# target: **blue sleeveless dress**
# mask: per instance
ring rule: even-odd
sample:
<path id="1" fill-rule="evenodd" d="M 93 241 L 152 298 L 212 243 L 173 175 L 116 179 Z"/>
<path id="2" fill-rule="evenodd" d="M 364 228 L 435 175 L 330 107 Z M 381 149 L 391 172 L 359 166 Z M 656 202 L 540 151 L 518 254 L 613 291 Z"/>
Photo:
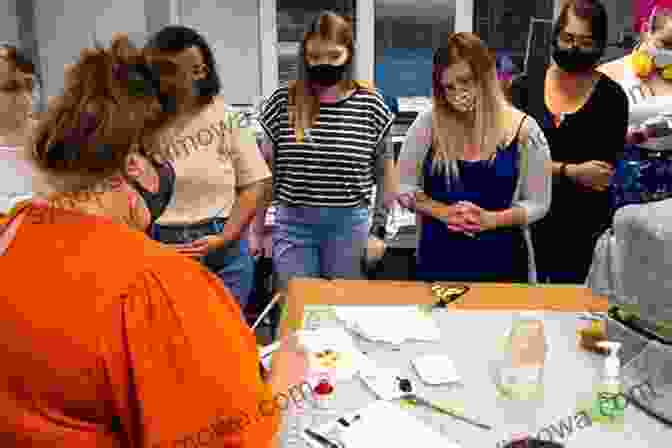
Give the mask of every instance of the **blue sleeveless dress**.
<path id="1" fill-rule="evenodd" d="M 416 277 L 422 281 L 486 282 L 528 282 L 528 253 L 521 227 L 505 228 L 482 232 L 472 237 L 448 230 L 445 224 L 430 216 L 422 215 L 421 220 L 421 236 L 418 247 Z M 461 201 L 469 201 L 486 210 L 498 211 L 511 207 L 519 176 L 518 134 L 512 143 L 496 152 L 495 156 L 489 160 L 469 161 L 458 160 L 459 181 L 454 181 L 450 190 L 446 181 L 445 167 L 432 172 L 433 147 L 429 151 L 423 165 L 424 193 L 433 200 L 448 205 Z"/>

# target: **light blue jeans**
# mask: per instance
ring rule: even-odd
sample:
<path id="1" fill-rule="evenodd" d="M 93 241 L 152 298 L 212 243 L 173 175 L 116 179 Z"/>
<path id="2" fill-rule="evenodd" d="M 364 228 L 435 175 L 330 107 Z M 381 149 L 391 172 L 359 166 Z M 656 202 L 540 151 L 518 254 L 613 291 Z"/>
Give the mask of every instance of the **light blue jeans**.
<path id="1" fill-rule="evenodd" d="M 242 310 L 245 309 L 254 284 L 254 260 L 250 254 L 247 240 L 244 238 L 237 241 L 233 241 L 227 246 L 214 250 L 200 260 L 209 270 L 217 275 L 237 300 Z M 169 244 L 180 244 L 192 242 L 209 235 L 216 235 L 221 234 L 225 221 L 216 217 L 212 222 L 183 226 L 163 226 L 155 223 L 150 232 L 153 239 Z"/>
<path id="2" fill-rule="evenodd" d="M 306 207 L 278 206 L 275 217 L 275 225 L 272 235 L 274 272 L 277 289 L 284 290 L 289 280 L 294 277 L 356 279 L 363 279 L 362 259 L 365 253 L 369 227 L 368 222 L 369 212 L 367 208 Z"/>

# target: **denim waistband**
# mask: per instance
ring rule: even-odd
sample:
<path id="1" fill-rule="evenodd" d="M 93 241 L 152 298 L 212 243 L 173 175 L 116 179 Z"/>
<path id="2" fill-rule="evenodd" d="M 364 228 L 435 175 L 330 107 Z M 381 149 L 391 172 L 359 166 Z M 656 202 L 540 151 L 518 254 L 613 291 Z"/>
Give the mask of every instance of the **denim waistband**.
<path id="1" fill-rule="evenodd" d="M 213 229 L 217 232 L 221 232 L 228 219 L 229 218 L 224 218 L 216 217 L 203 220 L 197 222 L 185 224 L 154 224 L 163 230 L 181 230 L 185 229 L 197 231 L 206 231 L 209 229 Z"/>
<path id="2" fill-rule="evenodd" d="M 275 223 L 280 223 L 288 221 L 297 223 L 326 226 L 339 225 L 346 223 L 357 223 L 361 221 L 367 221 L 369 216 L 369 212 L 368 208 L 362 207 L 322 207 L 292 206 L 280 205 L 276 207 L 275 218 Z"/>
<path id="3" fill-rule="evenodd" d="M 168 243 L 175 243 L 198 239 L 205 236 L 218 234 L 222 232 L 227 221 L 227 218 L 222 218 L 214 217 L 194 223 L 186 224 L 170 224 L 166 225 L 160 224 L 155 224 L 151 230 L 152 238 Z"/>

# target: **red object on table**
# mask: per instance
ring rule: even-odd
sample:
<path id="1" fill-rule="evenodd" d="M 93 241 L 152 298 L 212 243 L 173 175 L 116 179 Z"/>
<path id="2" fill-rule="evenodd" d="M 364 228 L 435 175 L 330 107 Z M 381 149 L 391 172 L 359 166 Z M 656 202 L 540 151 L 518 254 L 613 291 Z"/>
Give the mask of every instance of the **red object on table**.
<path id="1" fill-rule="evenodd" d="M 327 379 L 322 379 L 316 387 L 314 388 L 314 392 L 319 395 L 326 395 L 332 393 L 334 388 L 333 387 L 328 381 Z"/>

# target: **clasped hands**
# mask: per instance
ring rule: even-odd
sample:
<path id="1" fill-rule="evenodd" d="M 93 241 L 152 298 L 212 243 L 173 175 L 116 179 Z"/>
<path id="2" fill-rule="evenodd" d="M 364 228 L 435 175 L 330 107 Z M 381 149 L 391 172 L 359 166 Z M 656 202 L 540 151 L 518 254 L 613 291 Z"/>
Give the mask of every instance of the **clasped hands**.
<path id="1" fill-rule="evenodd" d="M 229 243 L 231 240 L 222 235 L 209 235 L 189 243 L 177 244 L 165 244 L 165 245 L 178 252 L 184 255 L 197 258 L 205 256 L 211 251 L 215 250 Z"/>
<path id="2" fill-rule="evenodd" d="M 569 178 L 579 185 L 586 189 L 602 192 L 607 191 L 612 176 L 614 172 L 613 166 L 606 162 L 594 160 L 578 164 L 571 164 L 567 165 L 566 171 Z"/>
<path id="3" fill-rule="evenodd" d="M 496 229 L 496 221 L 495 212 L 486 210 L 469 201 L 461 201 L 446 207 L 446 213 L 438 219 L 444 222 L 449 230 L 472 236 L 479 232 Z"/>

